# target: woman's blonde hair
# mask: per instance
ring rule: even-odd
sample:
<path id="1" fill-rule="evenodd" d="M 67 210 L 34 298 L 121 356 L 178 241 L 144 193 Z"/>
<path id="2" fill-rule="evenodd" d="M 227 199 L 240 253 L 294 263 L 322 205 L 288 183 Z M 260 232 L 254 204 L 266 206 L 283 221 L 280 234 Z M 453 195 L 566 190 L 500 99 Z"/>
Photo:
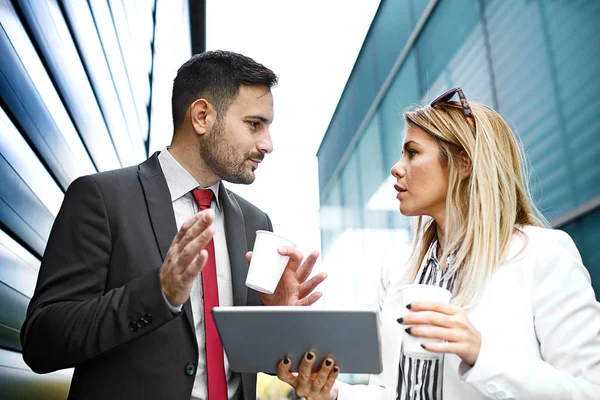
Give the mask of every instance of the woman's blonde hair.
<path id="1" fill-rule="evenodd" d="M 437 143 L 447 167 L 449 180 L 446 204 L 446 216 L 441 260 L 447 260 L 449 254 L 458 249 L 449 266 L 449 272 L 457 271 L 457 278 L 453 303 L 464 306 L 472 302 L 497 266 L 504 260 L 511 237 L 518 226 L 529 225 L 547 226 L 547 222 L 533 204 L 524 174 L 524 152 L 509 126 L 496 111 L 482 104 L 470 103 L 475 119 L 475 129 L 470 126 L 459 102 L 445 102 L 434 107 L 426 106 L 404 112 L 404 118 L 408 126 L 417 126 L 429 134 Z M 427 250 L 436 235 L 436 224 L 434 220 L 420 216 L 417 222 L 410 272 L 414 280 Z"/>

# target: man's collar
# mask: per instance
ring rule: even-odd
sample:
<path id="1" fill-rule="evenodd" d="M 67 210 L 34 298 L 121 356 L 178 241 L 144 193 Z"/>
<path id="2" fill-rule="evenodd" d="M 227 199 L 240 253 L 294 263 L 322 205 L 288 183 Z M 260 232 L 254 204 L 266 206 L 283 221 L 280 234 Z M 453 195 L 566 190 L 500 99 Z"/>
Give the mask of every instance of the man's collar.
<path id="1" fill-rule="evenodd" d="M 171 195 L 172 203 L 176 200 L 197 188 L 204 189 L 209 189 L 213 191 L 214 196 L 213 196 L 218 208 L 221 210 L 221 205 L 219 201 L 219 182 L 216 183 L 206 188 L 202 188 L 190 173 L 172 156 L 166 146 L 160 153 L 158 157 L 164 175 Z"/>

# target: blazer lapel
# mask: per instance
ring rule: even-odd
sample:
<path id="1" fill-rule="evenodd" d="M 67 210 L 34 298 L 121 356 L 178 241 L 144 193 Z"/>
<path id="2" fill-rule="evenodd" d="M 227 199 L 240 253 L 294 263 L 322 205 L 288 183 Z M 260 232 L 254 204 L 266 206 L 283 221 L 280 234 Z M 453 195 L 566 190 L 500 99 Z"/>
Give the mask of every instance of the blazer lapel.
<path id="1" fill-rule="evenodd" d="M 138 173 L 146 199 L 154 235 L 163 261 L 177 232 L 177 227 L 172 205 L 171 196 L 163 173 L 158 158 L 159 152 L 155 152 L 148 160 L 139 165 Z M 191 304 L 189 298 L 184 304 L 183 308 L 191 329 L 195 333 Z"/>
<path id="2" fill-rule="evenodd" d="M 177 230 L 170 193 L 163 173 L 158 160 L 158 152 L 151 157 L 139 166 L 138 174 L 144 191 L 152 225 L 154 234 L 160 251 L 162 260 L 166 258 L 167 253 L 173 239 L 177 232 Z"/>
<path id="3" fill-rule="evenodd" d="M 221 181 L 219 189 L 219 200 L 222 205 L 224 218 L 224 223 L 226 240 L 231 267 L 232 284 L 234 305 L 238 306 L 247 304 L 247 300 L 248 290 L 245 284 L 248 268 L 248 264 L 245 257 L 246 252 L 248 251 L 246 238 L 244 218 L 240 207 L 236 199 L 229 193 Z"/>

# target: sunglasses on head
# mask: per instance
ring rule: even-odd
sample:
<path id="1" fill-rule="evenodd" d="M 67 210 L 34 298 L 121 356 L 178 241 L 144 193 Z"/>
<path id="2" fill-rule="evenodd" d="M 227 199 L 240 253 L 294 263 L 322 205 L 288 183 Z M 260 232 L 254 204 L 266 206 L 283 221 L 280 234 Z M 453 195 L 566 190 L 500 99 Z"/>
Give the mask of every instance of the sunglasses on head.
<path id="1" fill-rule="evenodd" d="M 432 108 L 442 103 L 446 103 L 450 101 L 455 94 L 458 94 L 462 108 L 464 114 L 468 122 L 471 127 L 475 128 L 475 121 L 473 113 L 465 96 L 463 92 L 461 87 L 455 87 L 445 92 L 432 101 L 430 105 Z"/>

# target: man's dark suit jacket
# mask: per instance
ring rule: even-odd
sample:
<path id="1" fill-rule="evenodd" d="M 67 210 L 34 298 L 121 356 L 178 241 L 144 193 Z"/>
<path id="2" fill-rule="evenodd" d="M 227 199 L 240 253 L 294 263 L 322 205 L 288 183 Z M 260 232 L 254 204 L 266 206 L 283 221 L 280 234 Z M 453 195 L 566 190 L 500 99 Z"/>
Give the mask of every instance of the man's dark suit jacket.
<path id="1" fill-rule="evenodd" d="M 69 399 L 159 399 L 190 400 L 197 361 L 199 356 L 189 299 L 184 305 L 182 314 L 175 315 L 168 307 L 162 295 L 158 272 L 177 230 L 170 194 L 158 160 L 158 152 L 138 166 L 78 178 L 70 185 L 51 232 L 43 258 L 36 287 L 21 333 L 24 360 L 35 372 L 44 373 L 75 366 Z M 225 231 L 231 266 L 234 305 L 260 305 L 258 293 L 244 286 L 248 265 L 244 254 L 253 247 L 256 230 L 273 230 L 267 215 L 245 200 L 220 185 L 219 198 L 224 214 Z M 244 399 L 255 399 L 256 374 L 242 374 L 241 389 Z"/>

